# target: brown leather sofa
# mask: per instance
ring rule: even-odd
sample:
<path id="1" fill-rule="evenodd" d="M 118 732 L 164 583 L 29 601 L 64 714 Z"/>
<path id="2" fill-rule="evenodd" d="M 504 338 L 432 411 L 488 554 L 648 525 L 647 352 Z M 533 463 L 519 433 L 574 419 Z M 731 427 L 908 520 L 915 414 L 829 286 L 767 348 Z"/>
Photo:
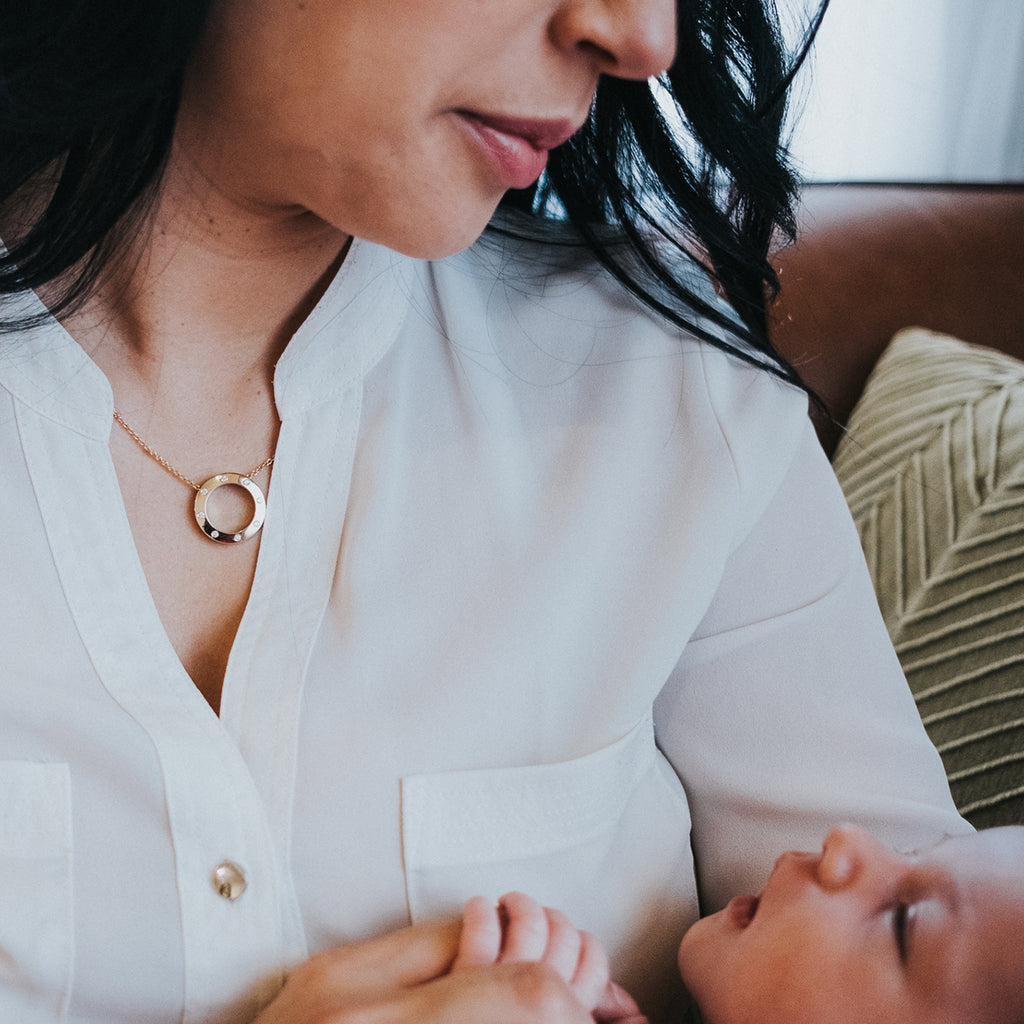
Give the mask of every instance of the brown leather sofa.
<path id="1" fill-rule="evenodd" d="M 885 620 L 924 722 L 944 761 L 957 807 L 977 827 L 1024 822 L 1024 366 L 998 353 L 1024 360 L 1024 187 L 812 186 L 805 194 L 799 240 L 775 257 L 783 289 L 772 312 L 775 343 L 833 413 L 815 421 L 857 525 Z"/>
<path id="2" fill-rule="evenodd" d="M 877 359 L 897 329 L 919 325 L 1024 358 L 1024 186 L 842 185 L 807 186 L 799 216 L 800 233 L 795 244 L 779 252 L 774 260 L 783 288 L 773 310 L 773 335 L 778 349 L 794 364 L 840 425 L 845 423 Z M 837 424 L 818 418 L 819 435 L 831 455 L 841 431 Z"/>

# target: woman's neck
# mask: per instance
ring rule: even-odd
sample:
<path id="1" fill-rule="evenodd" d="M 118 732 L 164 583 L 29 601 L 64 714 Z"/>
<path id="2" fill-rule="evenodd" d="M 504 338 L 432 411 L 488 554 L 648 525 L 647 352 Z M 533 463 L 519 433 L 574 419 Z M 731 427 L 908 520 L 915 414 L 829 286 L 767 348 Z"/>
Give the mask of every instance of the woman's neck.
<path id="1" fill-rule="evenodd" d="M 164 391 L 171 377 L 183 388 L 208 388 L 221 392 L 228 383 L 257 379 L 269 384 L 276 363 L 287 342 L 326 289 L 344 253 L 347 236 L 304 210 L 269 210 L 245 204 L 219 191 L 183 159 L 172 159 L 147 226 L 87 304 L 68 318 L 65 325 L 115 382 L 133 390 Z"/>

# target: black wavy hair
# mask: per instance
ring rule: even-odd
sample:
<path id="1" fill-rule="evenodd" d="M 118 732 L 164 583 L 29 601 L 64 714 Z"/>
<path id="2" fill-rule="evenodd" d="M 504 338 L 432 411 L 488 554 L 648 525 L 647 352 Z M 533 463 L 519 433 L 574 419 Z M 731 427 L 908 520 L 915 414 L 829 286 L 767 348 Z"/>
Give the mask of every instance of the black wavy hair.
<path id="1" fill-rule="evenodd" d="M 774 240 L 793 237 L 797 182 L 787 161 L 783 135 L 789 86 L 829 1 L 821 0 L 795 53 L 787 53 L 774 0 L 677 0 L 678 52 L 672 68 L 656 83 L 601 78 L 587 125 L 553 154 L 538 187 L 506 195 L 503 204 L 542 218 L 567 219 L 596 257 L 631 291 L 670 320 L 798 384 L 798 375 L 774 350 L 767 332 L 766 304 L 779 287 L 767 255 Z M 41 213 L 0 258 L 0 296 L 62 280 L 62 290 L 49 303 L 53 313 L 69 311 L 86 298 L 144 220 L 169 153 L 185 71 L 206 20 L 212 0 L 176 0 L 172 3 L 112 0 L 23 0 L 0 38 L 0 205 L 21 189 L 40 182 Z M 739 325 L 688 286 L 678 270 L 680 257 L 703 264 L 739 317 Z M 739 346 L 700 326 L 702 317 L 727 329 Z M 0 315 L 0 330 L 24 326 L 26 321 Z"/>
<path id="2" fill-rule="evenodd" d="M 124 253 L 128 239 L 145 216 L 169 154 L 185 71 L 205 23 L 212 0 L 176 0 L 172 3 L 112 0 L 19 0 L 18 9 L 0 31 L 0 205 L 26 186 L 44 197 L 32 226 L 13 243 L 0 261 L 0 296 L 48 284 L 71 271 L 50 308 L 55 315 L 72 308 L 89 295 L 105 269 Z M 0 330 L 25 325 L 0 315 Z"/>

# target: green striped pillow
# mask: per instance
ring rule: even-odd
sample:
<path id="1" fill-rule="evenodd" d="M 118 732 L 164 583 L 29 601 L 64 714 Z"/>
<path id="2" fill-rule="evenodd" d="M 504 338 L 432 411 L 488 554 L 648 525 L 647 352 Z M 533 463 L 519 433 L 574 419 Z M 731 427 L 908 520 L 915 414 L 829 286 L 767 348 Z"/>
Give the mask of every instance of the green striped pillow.
<path id="1" fill-rule="evenodd" d="M 856 520 L 884 617 L 928 731 L 942 755 L 958 808 L 977 827 L 1024 822 L 1024 363 L 997 352 L 917 328 L 898 333 L 873 371 L 833 463 Z"/>

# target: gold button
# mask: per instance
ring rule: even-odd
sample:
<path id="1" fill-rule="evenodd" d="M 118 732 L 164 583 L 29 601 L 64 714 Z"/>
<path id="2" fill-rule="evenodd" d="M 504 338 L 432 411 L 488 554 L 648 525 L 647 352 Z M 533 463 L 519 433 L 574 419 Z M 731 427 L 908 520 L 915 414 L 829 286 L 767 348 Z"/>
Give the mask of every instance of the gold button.
<path id="1" fill-rule="evenodd" d="M 246 891 L 247 883 L 244 872 L 236 863 L 225 861 L 217 866 L 212 873 L 211 879 L 214 889 L 222 898 L 232 901 L 236 900 Z"/>

